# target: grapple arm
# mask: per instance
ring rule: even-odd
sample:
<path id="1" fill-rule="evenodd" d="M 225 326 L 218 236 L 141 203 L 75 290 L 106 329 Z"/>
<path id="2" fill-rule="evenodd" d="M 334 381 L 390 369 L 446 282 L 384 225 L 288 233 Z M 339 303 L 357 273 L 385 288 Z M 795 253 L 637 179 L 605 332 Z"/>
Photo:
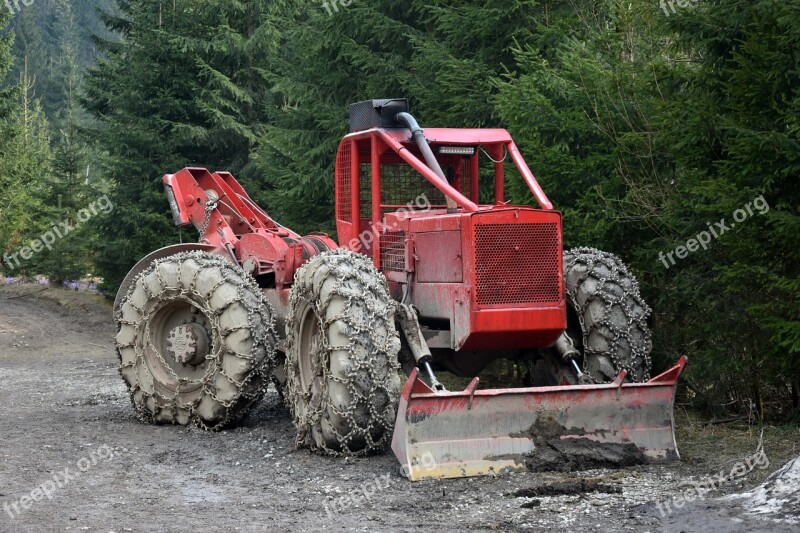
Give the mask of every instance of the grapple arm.
<path id="1" fill-rule="evenodd" d="M 211 172 L 202 168 L 185 168 L 176 173 L 165 175 L 163 179 L 175 223 L 178 227 L 193 226 L 200 232 L 200 243 L 211 246 L 222 253 L 226 253 L 252 276 L 269 276 L 268 282 L 279 289 L 291 285 L 295 271 L 308 259 L 324 251 L 337 249 L 336 243 L 324 234 L 302 236 L 276 222 L 250 198 L 243 188 L 231 174 L 226 172 Z"/>

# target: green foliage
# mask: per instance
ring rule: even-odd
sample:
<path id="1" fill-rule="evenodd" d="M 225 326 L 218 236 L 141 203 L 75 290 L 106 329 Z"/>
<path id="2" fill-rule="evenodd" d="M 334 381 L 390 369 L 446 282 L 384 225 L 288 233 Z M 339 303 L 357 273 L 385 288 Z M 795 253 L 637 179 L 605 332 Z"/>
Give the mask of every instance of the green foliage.
<path id="1" fill-rule="evenodd" d="M 177 242 L 180 236 L 172 224 L 161 181 L 163 174 L 191 165 L 247 173 L 252 145 L 265 119 L 267 87 L 264 66 L 276 47 L 269 2 L 204 2 L 178 1 L 168 5 L 152 0 L 119 2 L 120 15 L 107 14 L 103 16 L 108 29 L 119 33 L 114 40 L 96 39 L 103 56 L 89 72 L 84 104 L 97 121 L 89 133 L 96 146 L 104 149 L 103 172 L 113 185 L 111 196 L 115 211 L 97 221 L 97 228 L 104 238 L 98 245 L 98 268 L 112 291 L 136 261 L 157 247 Z"/>
<path id="2" fill-rule="evenodd" d="M 39 274 L 47 277 L 52 285 L 61 285 L 64 281 L 80 279 L 93 270 L 93 258 L 91 243 L 97 240 L 95 232 L 78 218 L 80 212 L 91 213 L 91 204 L 96 202 L 101 193 L 98 187 L 90 181 L 87 163 L 88 157 L 87 148 L 79 141 L 76 126 L 74 93 L 70 91 L 67 95 L 67 106 L 64 112 L 66 121 L 61 140 L 57 146 L 53 155 L 51 175 L 44 197 L 52 225 L 65 221 L 74 229 L 38 256 L 35 265 Z"/>
<path id="3" fill-rule="evenodd" d="M 578 0 L 566 3 L 547 0 L 357 0 L 346 6 L 314 0 L 101 1 L 103 28 L 87 8 L 91 1 L 37 0 L 37 8 L 16 15 L 15 64 L 9 75 L 11 35 L 0 40 L 0 77 L 23 86 L 0 90 L 0 213 L 7 222 L 0 231 L 0 248 L 12 250 L 53 220 L 68 219 L 108 189 L 114 209 L 26 266 L 59 281 L 97 267 L 110 292 L 139 258 L 158 247 L 177 242 L 160 177 L 189 164 L 233 172 L 276 220 L 301 232 L 333 230 L 333 169 L 337 144 L 347 132 L 347 104 L 369 98 L 408 96 L 422 126 L 507 127 L 555 205 L 564 213 L 566 246 L 592 245 L 617 253 L 632 266 L 654 311 L 654 355 L 658 369 L 672 363 L 680 352 L 693 360 L 687 375 L 698 401 L 714 408 L 749 409 L 752 401 L 763 414 L 775 416 L 800 399 L 800 186 L 799 91 L 800 13 L 795 3 L 776 0 L 709 0 L 667 15 L 651 0 Z M 754 212 L 703 248 L 665 266 L 662 257 L 749 203 Z M 507 193 L 516 203 L 534 203 L 524 184 L 508 173 Z M 768 211 L 753 206 L 762 195 Z M 75 104 L 81 85 L 83 110 Z"/>
<path id="4" fill-rule="evenodd" d="M 92 58 L 86 54 L 87 40 L 83 32 L 89 24 L 90 4 L 84 1 L 45 0 L 34 6 L 22 6 L 14 21 L 17 36 L 13 48 L 16 61 L 9 74 L 0 77 L 19 82 L 23 100 L 9 126 L 17 133 L 0 163 L 12 177 L 11 193 L 16 213 L 11 213 L 11 223 L 4 230 L 7 234 L 2 242 L 9 253 L 19 253 L 44 232 L 64 221 L 75 224 L 78 211 L 87 206 L 89 193 L 99 181 L 97 175 L 89 172 L 88 162 L 90 157 L 78 131 L 86 115 L 77 104 L 77 94 L 81 80 L 81 69 Z M 16 268 L 12 272 L 43 275 L 56 285 L 67 279 L 78 279 L 92 269 L 92 256 L 85 245 L 97 239 L 97 235 L 84 225 L 62 238 L 58 238 Z M 77 167 L 87 164 L 85 174 Z"/>
<path id="5" fill-rule="evenodd" d="M 32 98 L 32 83 L 24 71 L 18 89 L 15 93 L 14 107 L 0 125 L 4 131 L 0 152 L 0 217 L 4 222 L 0 227 L 0 252 L 9 254 L 10 260 L 4 255 L 5 264 L 0 266 L 6 272 L 29 273 L 32 265 L 17 255 L 39 231 L 44 225 L 42 212 L 43 206 L 41 201 L 44 183 L 48 176 L 51 158 L 49 126 L 39 103 Z"/>
<path id="6" fill-rule="evenodd" d="M 697 50 L 699 69 L 686 69 L 678 74 L 687 88 L 688 110 L 700 113 L 702 106 L 714 111 L 701 131 L 712 140 L 701 145 L 703 152 L 687 157 L 676 151 L 676 163 L 688 166 L 700 158 L 707 160 L 684 190 L 695 196 L 696 209 L 710 217 L 715 213 L 733 223 L 733 212 L 762 197 L 769 209 L 742 220 L 728 235 L 717 240 L 713 256 L 704 256 L 703 266 L 717 277 L 720 288 L 715 301 L 733 302 L 728 329 L 717 328 L 716 338 L 724 331 L 736 343 L 728 342 L 724 356 L 713 343 L 704 347 L 709 356 L 709 375 L 730 366 L 752 382 L 751 396 L 760 410 L 768 402 L 789 404 L 788 392 L 791 385 L 800 383 L 800 343 L 800 291 L 800 251 L 797 246 L 800 227 L 800 133 L 796 116 L 800 105 L 800 72 L 787 66 L 797 63 L 800 46 L 800 16 L 796 4 L 766 0 L 746 4 L 727 2 L 712 3 L 697 13 L 695 22 L 681 18 L 674 20 L 672 30 L 677 32 L 676 47 Z M 674 131 L 667 141 L 681 146 L 696 141 L 698 133 Z M 693 31 L 697 24 L 715 28 L 714 34 Z"/>
<path id="7" fill-rule="evenodd" d="M 80 78 L 79 73 L 94 61 L 95 48 L 89 37 L 96 32 L 107 37 L 95 9 L 109 9 L 114 0 L 36 0 L 34 4 L 26 6 L 20 3 L 20 9 L 13 19 L 12 27 L 16 35 L 13 50 L 15 62 L 7 77 L 12 84 L 16 82 L 27 64 L 28 75 L 34 82 L 33 92 L 40 99 L 44 111 L 54 130 L 54 142 L 59 139 L 58 133 L 64 126 L 63 119 L 65 79 L 71 76 Z"/>
<path id="8" fill-rule="evenodd" d="M 4 12 L 0 12 L 0 30 L 4 31 L 0 39 L 0 79 L 6 76 L 11 69 L 12 63 L 11 49 L 14 41 L 14 34 L 6 31 L 9 21 L 9 15 Z M 14 87 L 0 87 L 0 120 L 7 119 L 13 107 L 13 99 L 15 91 Z M 10 136 L 9 129 L 6 127 L 0 137 L 0 144 L 8 140 Z M 8 126 L 4 122 L 3 126 Z"/>

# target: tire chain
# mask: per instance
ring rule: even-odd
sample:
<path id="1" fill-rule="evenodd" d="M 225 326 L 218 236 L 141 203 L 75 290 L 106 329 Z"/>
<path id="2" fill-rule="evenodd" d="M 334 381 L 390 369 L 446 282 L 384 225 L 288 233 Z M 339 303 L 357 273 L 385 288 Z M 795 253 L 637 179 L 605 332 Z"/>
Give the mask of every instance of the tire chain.
<path id="1" fill-rule="evenodd" d="M 204 207 L 204 219 L 199 232 L 200 239 L 204 239 L 210 222 L 211 216 L 214 211 L 217 207 L 218 203 L 215 201 L 211 201 L 209 200 Z"/>
<path id="2" fill-rule="evenodd" d="M 366 256 L 342 249 L 314 257 L 296 273 L 291 298 L 291 310 L 287 326 L 287 347 L 297 342 L 294 321 L 304 318 L 294 315 L 302 300 L 314 305 L 313 310 L 320 327 L 315 352 L 310 355 L 320 386 L 315 406 L 312 391 L 313 379 L 306 390 L 301 390 L 301 370 L 298 360 L 291 356 L 287 357 L 287 402 L 298 429 L 297 447 L 309 446 L 312 450 L 333 456 L 361 456 L 385 450 L 391 438 L 399 396 L 399 364 L 397 356 L 401 342 L 394 326 L 394 303 L 389 294 L 385 279 Z M 312 284 L 319 268 L 330 268 L 329 274 L 320 280 L 324 284 L 331 274 L 337 278 L 333 288 L 325 301 L 319 302 L 314 298 L 321 288 L 305 283 L 306 272 L 313 269 Z M 336 437 L 339 449 L 334 449 L 322 442 L 317 444 L 308 434 L 312 427 L 322 428 L 322 421 L 327 418 Z M 329 370 L 331 353 L 343 349 L 349 352 L 349 367 L 344 377 L 334 376 Z M 348 346 L 330 346 L 327 329 L 337 321 L 346 324 L 345 334 L 350 338 Z M 350 402 L 344 406 L 335 406 L 330 397 L 328 380 L 345 385 L 350 396 Z M 347 302 L 343 312 L 328 319 L 323 315 L 334 297 L 343 298 Z M 356 338 L 360 335 L 369 338 L 366 348 L 367 359 L 358 361 Z M 350 431 L 343 435 L 330 419 L 331 412 L 344 420 Z M 355 302 L 362 302 L 369 315 L 366 320 L 359 320 L 353 308 Z M 375 332 L 382 323 L 387 334 L 382 344 Z M 375 400 L 385 398 L 383 409 L 376 407 Z M 365 385 L 364 375 L 369 376 L 367 392 L 357 385 Z M 366 418 L 368 422 L 367 427 L 361 427 L 356 420 Z M 350 448 L 354 440 L 364 442 L 356 449 Z M 307 411 L 303 414 L 298 402 L 304 402 Z M 369 408 L 368 414 L 358 408 L 366 404 Z M 373 438 L 373 430 L 381 433 L 377 440 Z"/>
<path id="3" fill-rule="evenodd" d="M 588 355 L 609 355 L 616 371 L 626 370 L 632 381 L 641 382 L 648 380 L 650 376 L 651 361 L 650 354 L 652 348 L 651 333 L 646 323 L 652 309 L 644 302 L 639 292 L 638 282 L 619 258 L 613 254 L 592 248 L 582 247 L 564 252 L 564 266 L 565 276 L 577 263 L 585 264 L 586 271 L 579 279 L 572 292 L 565 282 L 567 295 L 577 313 L 583 335 L 584 356 L 583 363 L 585 372 Z M 592 350 L 588 345 L 588 340 L 594 329 L 603 325 L 614 335 L 609 339 L 607 335 L 603 335 L 611 345 L 609 353 Z M 599 296 L 606 303 L 604 317 L 594 324 L 592 330 L 588 330 L 585 324 L 584 315 L 591 302 Z M 577 290 L 591 276 L 599 282 L 597 288 L 581 306 L 577 299 Z M 612 323 L 610 312 L 616 303 L 624 310 L 627 322 L 624 329 Z M 619 353 L 619 345 L 622 338 L 626 340 L 630 349 L 630 354 L 627 360 L 622 360 Z M 635 324 L 643 336 L 642 347 L 631 341 L 631 331 Z M 629 297 L 644 311 L 638 316 L 633 316 L 627 305 Z M 616 296 L 607 288 L 610 281 L 622 288 L 622 296 Z M 597 272 L 597 265 L 604 265 L 611 274 L 607 278 Z M 640 360 L 644 364 L 636 364 Z M 593 375 L 591 379 L 598 380 Z"/>
<path id="4" fill-rule="evenodd" d="M 250 407 L 262 398 L 266 392 L 275 363 L 276 335 L 272 308 L 263 298 L 261 290 L 245 272 L 222 257 L 204 252 L 184 252 L 155 261 L 135 278 L 115 315 L 119 331 L 126 325 L 136 328 L 137 334 L 131 344 L 116 344 L 120 362 L 118 370 L 126 383 L 132 403 L 139 419 L 148 423 L 154 423 L 155 413 L 150 413 L 145 407 L 150 396 L 155 398 L 156 413 L 170 409 L 173 424 L 177 423 L 176 415 L 179 409 L 187 409 L 189 418 L 196 426 L 208 431 L 219 431 L 239 419 Z M 181 300 L 198 307 L 212 325 L 213 334 L 212 351 L 207 357 L 208 369 L 201 380 L 190 380 L 178 377 L 155 347 L 148 343 L 160 362 L 180 382 L 172 398 L 161 395 L 156 389 L 150 372 L 146 372 L 153 395 L 148 394 L 137 384 L 129 384 L 123 373 L 124 369 L 145 363 L 144 349 L 135 341 L 143 335 L 149 340 L 149 322 L 164 302 L 171 302 Z M 221 309 L 213 309 L 205 303 L 209 298 L 198 293 L 195 286 L 200 273 L 207 268 L 219 268 L 223 278 L 205 294 L 210 295 L 225 283 L 232 283 L 237 289 L 237 297 Z M 206 424 L 195 412 L 204 395 L 187 404 L 180 404 L 177 399 L 186 385 L 202 384 L 203 392 L 227 409 L 225 418 L 213 425 Z M 168 262 L 182 262 L 194 259 L 199 265 L 187 291 L 181 283 L 181 268 L 177 269 L 177 287 L 169 287 L 162 278 L 159 266 Z M 229 348 L 221 339 L 236 331 L 251 328 L 256 324 L 264 324 L 264 331 L 260 332 L 249 354 L 237 353 Z M 252 369 L 244 380 L 236 381 L 225 373 L 217 357 L 211 355 L 225 353 L 251 362 Z M 247 325 L 221 331 L 219 316 L 234 303 L 240 303 L 247 311 Z M 162 290 L 161 294 L 152 294 L 146 283 L 140 284 L 147 296 L 149 311 L 137 307 L 130 301 L 141 280 L 155 272 Z M 214 390 L 213 379 L 218 373 L 223 376 L 240 391 L 232 400 L 226 401 L 217 397 Z M 127 303 L 140 314 L 138 321 L 125 321 L 122 311 Z M 122 364 L 122 349 L 133 347 L 136 353 L 135 361 Z M 142 390 L 141 404 L 137 405 L 135 394 Z M 178 290 L 178 294 L 164 296 L 165 292 Z M 256 298 L 254 302 L 247 298 L 246 291 Z M 263 349 L 264 356 L 258 360 Z"/>

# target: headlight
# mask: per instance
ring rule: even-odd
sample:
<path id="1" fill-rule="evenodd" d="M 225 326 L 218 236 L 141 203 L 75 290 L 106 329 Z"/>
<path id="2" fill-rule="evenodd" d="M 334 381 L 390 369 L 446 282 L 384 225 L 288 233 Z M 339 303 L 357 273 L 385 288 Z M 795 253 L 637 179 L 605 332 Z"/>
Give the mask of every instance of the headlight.
<path id="1" fill-rule="evenodd" d="M 177 227 L 185 227 L 191 225 L 191 223 L 183 220 L 182 213 L 179 206 L 177 201 L 173 190 L 171 186 L 165 184 L 165 187 L 168 199 L 174 222 Z"/>

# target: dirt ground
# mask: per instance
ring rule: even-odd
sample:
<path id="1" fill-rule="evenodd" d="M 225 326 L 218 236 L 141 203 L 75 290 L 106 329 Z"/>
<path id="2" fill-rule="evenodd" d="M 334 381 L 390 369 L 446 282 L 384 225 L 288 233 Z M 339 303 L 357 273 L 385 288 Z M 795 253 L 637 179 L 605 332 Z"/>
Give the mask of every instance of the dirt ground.
<path id="1" fill-rule="evenodd" d="M 694 416 L 678 412 L 678 442 L 684 460 L 677 463 L 575 473 L 520 473 L 493 477 L 411 483 L 401 476 L 398 462 L 391 454 L 355 460 L 326 458 L 295 449 L 293 424 L 274 391 L 235 429 L 212 435 L 193 428 L 146 426 L 135 418 L 123 382 L 117 374 L 110 309 L 98 299 L 48 289 L 38 295 L 17 287 L 0 288 L 0 531 L 281 531 L 423 531 L 430 530 L 517 531 L 583 530 L 597 531 L 798 531 L 800 525 L 747 516 L 735 505 L 718 501 L 715 497 L 754 486 L 800 451 L 800 430 L 796 427 L 766 429 L 764 447 L 771 466 L 722 484 L 720 489 L 662 516 L 657 504 L 665 505 L 701 478 L 725 471 L 757 450 L 758 431 L 746 426 L 705 426 Z M 343 503 L 342 496 L 360 495 L 359 501 Z M 573 486 L 590 490 L 561 490 Z"/>

